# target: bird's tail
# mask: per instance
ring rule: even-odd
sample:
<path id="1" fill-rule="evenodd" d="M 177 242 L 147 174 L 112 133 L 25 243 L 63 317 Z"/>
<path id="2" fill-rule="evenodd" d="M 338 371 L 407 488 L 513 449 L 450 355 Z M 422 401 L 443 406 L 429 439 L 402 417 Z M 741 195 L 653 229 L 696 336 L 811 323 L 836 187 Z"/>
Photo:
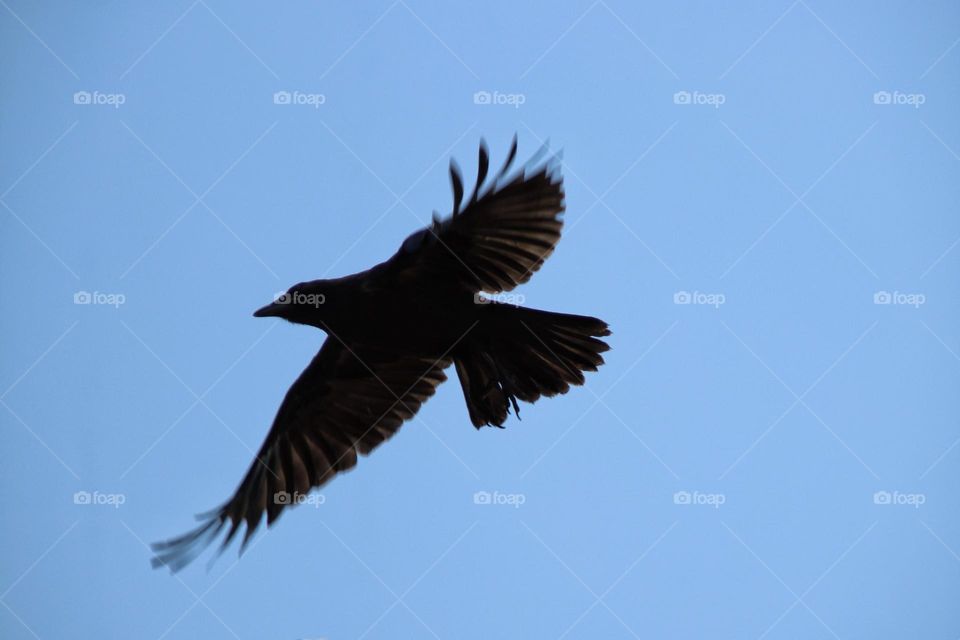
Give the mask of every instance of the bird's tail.
<path id="1" fill-rule="evenodd" d="M 609 349 L 608 345 L 597 337 L 610 335 L 608 325 L 597 318 L 536 310 L 491 302 L 480 309 L 481 318 L 477 327 L 457 351 L 454 360 L 472 423 L 478 428 L 484 425 L 501 426 L 508 416 L 510 407 L 519 415 L 517 400 L 533 403 L 542 396 L 549 397 L 567 392 L 571 385 L 582 385 L 584 381 L 583 371 L 595 371 L 604 361 L 600 354 Z"/>

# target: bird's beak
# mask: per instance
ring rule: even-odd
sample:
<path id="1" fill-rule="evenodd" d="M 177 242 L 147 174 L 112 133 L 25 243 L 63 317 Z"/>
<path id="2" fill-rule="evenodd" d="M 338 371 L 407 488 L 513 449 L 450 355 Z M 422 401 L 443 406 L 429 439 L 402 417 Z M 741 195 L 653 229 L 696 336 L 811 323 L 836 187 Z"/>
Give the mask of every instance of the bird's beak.
<path id="1" fill-rule="evenodd" d="M 255 311 L 253 315 L 255 317 L 271 317 L 282 316 L 285 309 L 286 309 L 287 305 L 271 303 Z"/>

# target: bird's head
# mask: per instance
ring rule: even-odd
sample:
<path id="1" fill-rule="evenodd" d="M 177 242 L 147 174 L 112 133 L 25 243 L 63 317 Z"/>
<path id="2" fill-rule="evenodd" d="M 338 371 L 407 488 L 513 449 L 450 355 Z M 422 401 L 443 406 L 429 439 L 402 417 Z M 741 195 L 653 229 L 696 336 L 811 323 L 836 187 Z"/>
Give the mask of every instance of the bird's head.
<path id="1" fill-rule="evenodd" d="M 253 315 L 257 317 L 279 317 L 295 323 L 312 325 L 322 329 L 328 301 L 328 280 L 317 280 L 297 284 L 291 287 L 286 292 L 278 293 L 273 302 L 255 311 Z"/>

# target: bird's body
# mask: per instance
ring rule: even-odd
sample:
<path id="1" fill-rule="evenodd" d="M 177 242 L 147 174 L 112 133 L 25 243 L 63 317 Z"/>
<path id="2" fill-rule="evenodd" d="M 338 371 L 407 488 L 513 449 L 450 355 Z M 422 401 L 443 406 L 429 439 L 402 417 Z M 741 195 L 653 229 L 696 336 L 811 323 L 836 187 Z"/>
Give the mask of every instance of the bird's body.
<path id="1" fill-rule="evenodd" d="M 343 278 L 318 281 L 311 288 L 317 292 L 318 311 L 307 322 L 350 344 L 365 345 L 387 350 L 395 347 L 439 358 L 471 325 L 478 311 L 473 292 L 457 285 L 426 287 L 396 271 L 388 260 L 369 270 Z"/>
<path id="2" fill-rule="evenodd" d="M 538 166 L 534 159 L 512 176 L 507 175 L 516 151 L 516 139 L 505 164 L 486 187 L 489 155 L 481 144 L 476 185 L 470 198 L 464 199 L 460 173 L 451 167 L 454 196 L 453 215 L 409 236 L 394 256 L 369 270 L 346 277 L 302 282 L 253 315 L 278 317 L 324 330 L 329 337 L 284 397 L 268 436 L 232 498 L 206 516 L 202 526 L 174 540 L 155 544 L 154 564 L 178 570 L 227 526 L 223 549 L 246 523 L 245 546 L 265 514 L 269 524 L 307 492 L 356 465 L 358 456 L 370 453 L 412 417 L 446 378 L 444 370 L 454 364 L 473 426 L 502 426 L 511 411 L 518 412 L 518 400 L 527 402 L 568 392 L 570 386 L 584 384 L 583 371 L 596 371 L 608 346 L 597 338 L 610 334 L 606 323 L 593 317 L 549 312 L 492 302 L 480 294 L 507 291 L 527 281 L 554 249 L 562 229 L 563 186 L 551 161 Z"/>

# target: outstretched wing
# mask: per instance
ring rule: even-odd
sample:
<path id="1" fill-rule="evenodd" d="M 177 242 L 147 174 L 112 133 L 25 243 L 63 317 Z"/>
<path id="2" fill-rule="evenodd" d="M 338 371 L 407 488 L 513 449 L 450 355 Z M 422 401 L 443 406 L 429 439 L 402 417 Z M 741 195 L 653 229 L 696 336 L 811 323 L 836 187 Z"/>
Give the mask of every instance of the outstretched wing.
<path id="1" fill-rule="evenodd" d="M 200 516 L 205 521 L 198 528 L 177 538 L 152 545 L 155 554 L 154 567 L 167 566 L 174 572 L 185 566 L 229 524 L 221 551 L 234 539 L 242 524 L 246 523 L 241 553 L 253 535 L 265 513 L 269 527 L 285 509 L 314 488 L 323 485 L 337 474 L 356 466 L 358 454 L 367 454 L 398 431 L 403 422 L 412 417 L 446 377 L 443 371 L 450 363 L 449 357 L 439 360 L 363 352 L 358 354 L 331 336 L 287 393 L 263 445 L 233 497 L 219 508 Z"/>
<path id="2" fill-rule="evenodd" d="M 397 272 L 413 276 L 425 275 L 440 279 L 452 278 L 473 292 L 495 292 L 508 291 L 527 281 L 553 251 L 561 235 L 564 195 L 558 155 L 540 163 L 543 149 L 522 167 L 510 175 L 509 170 L 516 155 L 517 142 L 515 137 L 504 166 L 486 185 L 490 158 L 485 143 L 481 141 L 476 184 L 470 197 L 464 200 L 463 182 L 456 164 L 451 162 L 450 172 L 454 197 L 452 216 L 441 221 L 435 213 L 432 225 L 410 236 L 390 262 Z"/>

